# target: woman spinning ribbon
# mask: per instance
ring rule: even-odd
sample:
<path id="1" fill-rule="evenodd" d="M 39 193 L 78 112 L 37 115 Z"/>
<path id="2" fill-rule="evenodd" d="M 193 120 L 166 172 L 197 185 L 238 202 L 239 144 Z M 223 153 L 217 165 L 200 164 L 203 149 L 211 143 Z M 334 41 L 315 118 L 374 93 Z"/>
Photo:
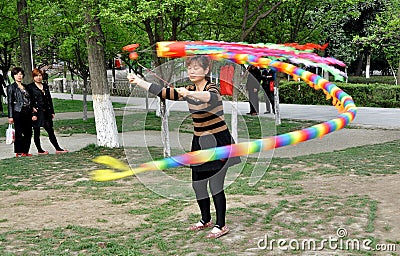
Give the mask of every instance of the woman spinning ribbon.
<path id="1" fill-rule="evenodd" d="M 189 56 L 187 62 L 188 73 L 193 85 L 180 89 L 164 88 L 158 85 L 149 83 L 132 74 L 127 75 L 130 83 L 134 83 L 160 97 L 167 99 L 187 101 L 194 124 L 194 134 L 192 144 L 192 151 L 184 154 L 148 162 L 135 168 L 131 168 L 123 162 L 108 156 L 100 156 L 94 159 L 95 162 L 109 166 L 120 171 L 115 171 L 110 169 L 96 170 L 92 172 L 92 179 L 99 181 L 106 181 L 124 178 L 146 171 L 163 170 L 189 164 L 192 169 L 192 183 L 201 212 L 202 218 L 200 222 L 190 228 L 190 230 L 199 230 L 212 226 L 210 212 L 210 199 L 207 192 L 207 186 L 209 182 L 217 213 L 216 224 L 208 237 L 217 238 L 230 231 L 225 225 L 226 200 L 223 188 L 226 171 L 231 166 L 241 162 L 238 157 L 302 142 L 320 137 L 343 128 L 356 118 L 357 109 L 351 96 L 324 78 L 283 61 L 287 61 L 321 68 L 333 74 L 336 79 L 343 79 L 344 73 L 332 65 L 346 66 L 345 64 L 333 58 L 324 58 L 312 53 L 312 49 L 323 48 L 312 44 L 304 45 L 292 44 L 288 45 L 231 43 L 211 41 L 201 41 L 199 42 L 157 42 L 157 56 L 162 57 L 168 57 L 177 58 Z M 209 64 L 209 57 L 216 60 L 227 59 L 239 64 L 249 64 L 264 68 L 270 67 L 277 71 L 301 78 L 305 82 L 314 89 L 323 91 L 328 99 L 332 99 L 332 103 L 341 113 L 337 118 L 303 129 L 280 135 L 235 144 L 226 125 L 224 118 L 221 97 L 217 87 L 206 78 L 210 69 Z M 126 50 L 133 51 L 138 45 L 127 46 Z M 137 59 L 137 54 L 131 52 L 132 59 Z"/>
<path id="2" fill-rule="evenodd" d="M 206 56 L 197 55 L 199 56 L 187 57 L 186 64 L 189 80 L 194 84 L 183 88 L 165 88 L 156 84 L 152 84 L 141 79 L 132 73 L 127 76 L 130 83 L 135 84 L 164 99 L 175 100 L 186 100 L 193 120 L 194 128 L 194 133 L 192 141 L 191 151 L 194 151 L 230 145 L 235 143 L 231 135 L 225 122 L 223 109 L 222 98 L 216 85 L 210 82 L 208 75 L 210 68 L 210 59 Z M 188 229 L 194 231 L 212 227 L 210 208 L 210 199 L 207 188 L 209 184 L 216 211 L 216 223 L 207 238 L 217 238 L 229 232 L 229 228 L 225 225 L 226 205 L 226 199 L 224 191 L 224 180 L 229 167 L 241 162 L 240 157 L 230 157 L 211 161 L 200 164 L 192 164 L 192 184 L 201 213 L 201 220 L 197 223 Z"/>

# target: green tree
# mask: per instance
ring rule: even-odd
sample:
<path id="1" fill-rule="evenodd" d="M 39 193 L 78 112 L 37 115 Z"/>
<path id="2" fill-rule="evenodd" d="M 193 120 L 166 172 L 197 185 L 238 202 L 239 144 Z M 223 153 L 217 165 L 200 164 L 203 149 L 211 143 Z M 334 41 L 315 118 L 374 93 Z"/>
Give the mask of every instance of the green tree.
<path id="1" fill-rule="evenodd" d="M 13 63 L 12 58 L 15 54 L 15 49 L 19 40 L 18 33 L 15 32 L 18 27 L 18 16 L 16 8 L 16 1 L 2 1 L 0 4 L 0 65 L 0 69 L 6 81 L 8 80 L 7 72 L 9 71 Z"/>
<path id="2" fill-rule="evenodd" d="M 374 49 L 382 49 L 389 64 L 391 70 L 393 74 L 396 78 L 396 84 L 398 84 L 400 80 L 400 51 L 399 47 L 400 43 L 400 2 L 396 1 L 387 1 L 384 6 L 385 7 L 384 11 L 378 14 L 376 18 L 376 22 L 371 27 L 370 36 L 364 39 L 368 41 Z"/>
<path id="3" fill-rule="evenodd" d="M 33 68 L 31 48 L 31 39 L 29 19 L 29 12 L 27 2 L 26 0 L 18 0 L 17 5 L 19 24 L 18 28 L 20 43 L 21 65 L 25 72 L 24 81 L 26 83 L 32 83 L 32 76 L 31 72 Z"/>

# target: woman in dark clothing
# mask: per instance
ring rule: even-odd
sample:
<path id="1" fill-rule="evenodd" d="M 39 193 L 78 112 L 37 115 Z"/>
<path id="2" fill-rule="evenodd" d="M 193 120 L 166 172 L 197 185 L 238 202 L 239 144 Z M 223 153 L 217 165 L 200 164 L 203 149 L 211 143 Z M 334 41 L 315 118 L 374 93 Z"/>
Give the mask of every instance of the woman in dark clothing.
<path id="1" fill-rule="evenodd" d="M 56 150 L 57 154 L 63 153 L 67 153 L 68 151 L 61 148 L 58 143 L 57 139 L 54 133 L 53 124 L 52 120 L 55 116 L 54 111 L 52 100 L 50 93 L 49 88 L 47 84 L 42 83 L 43 77 L 42 78 L 43 71 L 37 69 L 32 70 L 32 75 L 34 82 L 28 85 L 28 90 L 31 96 L 33 109 L 34 109 L 34 114 L 37 118 L 37 120 L 33 122 L 34 138 L 34 142 L 38 151 L 38 155 L 45 155 L 50 153 L 44 150 L 41 146 L 40 135 L 40 128 L 43 127 L 49 135 L 49 139 L 52 144 Z"/>
<path id="2" fill-rule="evenodd" d="M 258 67 L 251 65 L 247 68 L 248 72 L 249 72 L 247 80 L 246 87 L 248 91 L 250 108 L 250 112 L 246 114 L 253 115 L 258 115 L 259 111 L 259 104 L 258 93 L 260 88 L 261 74 L 261 73 Z"/>
<path id="3" fill-rule="evenodd" d="M 14 152 L 16 153 L 16 157 L 27 156 L 33 156 L 29 152 L 31 142 L 32 134 L 32 121 L 36 120 L 36 116 L 33 116 L 33 110 L 31 106 L 31 98 L 27 90 L 26 86 L 22 82 L 24 75 L 23 69 L 19 67 L 12 68 L 11 74 L 15 82 L 8 86 L 7 94 L 8 96 L 8 121 L 10 124 L 14 124 L 15 131 Z"/>
<path id="4" fill-rule="evenodd" d="M 224 119 L 222 99 L 218 88 L 215 84 L 211 83 L 207 76 L 210 69 L 210 59 L 205 56 L 194 56 L 187 59 L 186 64 L 189 78 L 193 85 L 178 89 L 168 88 L 146 82 L 133 74 L 128 75 L 129 82 L 136 84 L 161 98 L 173 100 L 186 100 L 194 123 L 194 132 L 191 151 L 193 151 L 227 145 L 235 143 L 229 131 Z M 201 220 L 196 224 L 188 228 L 193 231 L 200 230 L 205 228 L 212 227 L 210 208 L 210 198 L 207 189 L 208 184 L 209 184 L 216 211 L 216 222 L 213 229 L 207 236 L 209 238 L 217 238 L 229 232 L 229 228 L 225 225 L 226 205 L 226 199 L 223 186 L 226 173 L 228 168 L 233 165 L 240 163 L 240 157 L 234 157 L 226 159 L 212 161 L 197 165 L 192 165 L 192 184 L 201 213 Z"/>
<path id="5" fill-rule="evenodd" d="M 265 114 L 267 114 L 271 112 L 271 105 L 272 107 L 273 114 L 275 114 L 274 90 L 274 83 L 276 74 L 274 70 L 270 68 L 266 68 L 261 70 L 262 87 L 265 93 L 266 97 L 265 99 L 266 103 L 266 110 Z"/>

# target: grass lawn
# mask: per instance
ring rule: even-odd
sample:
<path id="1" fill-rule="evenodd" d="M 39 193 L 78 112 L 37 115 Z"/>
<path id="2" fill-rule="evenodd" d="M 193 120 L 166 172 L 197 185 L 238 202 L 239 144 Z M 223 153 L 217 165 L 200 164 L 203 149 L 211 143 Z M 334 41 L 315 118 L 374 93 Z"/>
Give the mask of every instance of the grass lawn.
<path id="1" fill-rule="evenodd" d="M 74 112 L 82 112 L 83 108 L 83 104 L 81 100 L 70 100 L 58 99 L 54 98 L 53 101 L 53 105 L 55 112 L 55 113 Z M 120 103 L 114 102 L 112 103 L 114 108 L 119 108 L 124 107 L 127 105 Z M 93 104 L 92 100 L 87 102 L 87 107 L 88 111 L 93 111 Z M 3 103 L 3 109 L 5 114 L 9 113 L 8 112 L 8 108 L 7 105 Z"/>
<path id="2" fill-rule="evenodd" d="M 248 181 L 253 165 L 252 159 L 244 164 L 241 174 L 226 190 L 228 200 L 227 223 L 232 229 L 231 233 L 217 240 L 204 240 L 205 232 L 192 233 L 186 230 L 189 224 L 196 222 L 200 218 L 195 201 L 169 200 L 149 190 L 135 177 L 117 181 L 100 183 L 88 180 L 90 170 L 104 168 L 89 160 L 99 155 L 110 155 L 124 160 L 124 150 L 89 146 L 79 151 L 65 155 L 34 156 L 30 158 L 7 159 L 0 161 L 0 194 L 2 198 L 0 224 L 0 255 L 218 255 L 267 255 L 273 252 L 258 248 L 258 242 L 268 234 L 268 239 L 312 239 L 319 241 L 335 235 L 338 228 L 346 228 L 349 232 L 348 239 L 369 240 L 372 247 L 381 242 L 400 247 L 400 240 L 381 239 L 382 233 L 392 230 L 395 224 L 389 223 L 382 227 L 377 220 L 377 216 L 384 202 L 374 199 L 368 192 L 374 189 L 367 183 L 382 178 L 399 179 L 400 164 L 398 160 L 400 140 L 377 145 L 351 148 L 334 152 L 291 158 L 274 158 L 262 180 L 254 186 L 249 186 Z M 377 255 L 363 250 L 334 250 L 325 248 L 322 252 L 340 255 Z M 177 179 L 188 179 L 189 168 L 177 168 L 166 172 Z M 135 153 L 132 160 L 138 163 L 149 161 L 140 153 L 144 148 L 127 148 Z M 338 186 L 347 180 L 354 182 L 354 188 L 348 188 L 341 194 Z M 285 255 L 303 255 L 304 250 L 273 251 Z M 321 185 L 329 181 L 334 188 L 330 190 L 319 189 Z M 162 149 L 152 147 L 151 155 L 162 155 Z M 356 189 L 358 181 L 365 182 L 364 189 Z"/>

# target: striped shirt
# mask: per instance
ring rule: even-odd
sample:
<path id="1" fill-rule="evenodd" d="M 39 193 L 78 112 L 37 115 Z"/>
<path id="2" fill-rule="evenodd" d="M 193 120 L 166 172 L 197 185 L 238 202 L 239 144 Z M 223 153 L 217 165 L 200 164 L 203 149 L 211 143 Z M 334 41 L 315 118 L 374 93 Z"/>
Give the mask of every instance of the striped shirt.
<path id="1" fill-rule="evenodd" d="M 215 84 L 208 82 L 203 90 L 210 92 L 210 100 L 207 102 L 203 102 L 199 100 L 189 96 L 184 98 L 177 93 L 177 91 L 172 88 L 166 88 L 156 84 L 151 84 L 149 91 L 150 92 L 164 99 L 175 100 L 186 100 L 188 104 L 189 109 L 193 121 L 194 129 L 194 136 L 201 136 L 209 134 L 216 134 L 223 131 L 227 131 L 228 128 L 225 122 L 223 108 L 222 98 L 218 88 Z M 196 91 L 195 85 L 191 85 L 184 87 L 190 91 Z"/>

